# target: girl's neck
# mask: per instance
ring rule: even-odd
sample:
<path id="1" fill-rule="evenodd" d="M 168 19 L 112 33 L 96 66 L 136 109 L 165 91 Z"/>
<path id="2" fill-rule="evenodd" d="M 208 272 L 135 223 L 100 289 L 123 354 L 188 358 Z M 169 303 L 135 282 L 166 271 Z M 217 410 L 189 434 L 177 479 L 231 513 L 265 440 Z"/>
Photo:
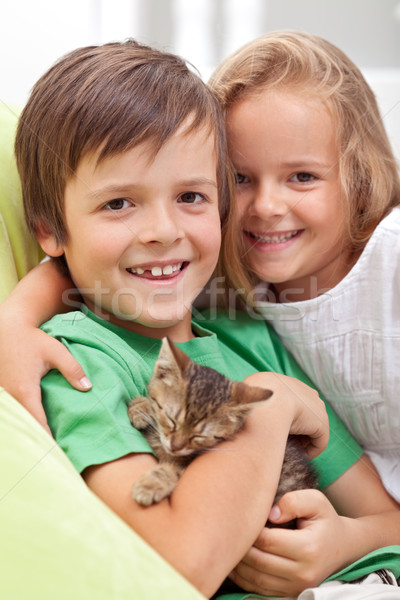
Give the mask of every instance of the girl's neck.
<path id="1" fill-rule="evenodd" d="M 350 253 L 345 261 L 341 260 L 339 264 L 334 263 L 326 266 L 324 270 L 316 274 L 293 281 L 271 284 L 268 293 L 268 300 L 277 303 L 287 303 L 305 301 L 318 297 L 325 294 L 338 285 L 351 270 L 360 257 L 362 250 L 355 253 Z"/>

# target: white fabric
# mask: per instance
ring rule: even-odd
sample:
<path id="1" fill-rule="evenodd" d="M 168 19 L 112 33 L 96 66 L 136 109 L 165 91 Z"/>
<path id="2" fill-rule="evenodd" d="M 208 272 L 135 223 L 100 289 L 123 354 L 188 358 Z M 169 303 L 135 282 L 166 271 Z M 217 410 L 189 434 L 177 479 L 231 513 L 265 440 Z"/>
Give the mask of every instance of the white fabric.
<path id="1" fill-rule="evenodd" d="M 314 299 L 286 304 L 259 303 L 259 310 L 272 325 L 325 398 L 330 403 L 375 464 L 388 491 L 400 502 L 400 208 L 395 208 L 378 226 L 354 267 L 338 285 L 326 293 Z"/>
<path id="2" fill-rule="evenodd" d="M 317 588 L 306 589 L 295 598 L 294 597 L 286 598 L 286 600 L 400 600 L 400 588 L 396 585 L 396 581 L 393 575 L 390 571 L 386 571 L 388 579 L 392 581 L 393 585 L 384 584 L 377 573 L 372 573 L 359 582 L 349 583 L 338 581 L 330 581 L 322 584 Z M 257 600 L 263 596 L 246 596 L 246 600 Z M 281 600 L 281 598 L 269 596 L 267 597 L 271 599 Z"/>
<path id="3" fill-rule="evenodd" d="M 297 600 L 385 600 L 400 600 L 400 588 L 396 586 L 383 584 L 380 578 L 376 573 L 372 573 L 358 584 L 354 583 L 346 583 L 338 581 L 331 581 L 323 584 L 317 588 L 310 589 L 304 591 L 298 596 Z"/>

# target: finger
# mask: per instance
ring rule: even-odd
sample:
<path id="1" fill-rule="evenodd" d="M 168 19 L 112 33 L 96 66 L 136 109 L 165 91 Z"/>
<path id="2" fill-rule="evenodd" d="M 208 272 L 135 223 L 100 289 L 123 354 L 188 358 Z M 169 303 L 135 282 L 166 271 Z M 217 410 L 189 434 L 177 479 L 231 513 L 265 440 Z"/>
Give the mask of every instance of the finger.
<path id="1" fill-rule="evenodd" d="M 290 581 L 280 577 L 275 574 L 261 572 L 250 568 L 240 563 L 230 575 L 230 577 L 234 583 L 244 590 L 250 592 L 267 596 L 286 595 L 290 586 Z"/>
<path id="2" fill-rule="evenodd" d="M 50 337 L 52 344 L 47 347 L 51 354 L 47 361 L 48 369 L 57 369 L 73 387 L 80 391 L 88 391 L 93 385 L 85 373 L 81 365 L 72 355 L 62 343 Z"/>
<path id="3" fill-rule="evenodd" d="M 269 519 L 273 524 L 283 524 L 295 519 L 303 519 L 312 520 L 326 516 L 332 511 L 332 507 L 320 490 L 308 489 L 303 490 L 298 490 L 284 494 L 277 504 L 273 506 L 270 512 Z"/>
<path id="4" fill-rule="evenodd" d="M 273 575 L 278 575 L 281 577 L 286 577 L 290 574 L 292 566 L 292 558 L 284 553 L 280 553 L 281 546 L 291 548 L 293 536 L 286 538 L 285 544 L 281 541 L 287 531 L 285 530 L 283 536 L 275 536 L 277 540 L 269 543 L 268 550 L 260 549 L 254 546 L 249 550 L 235 569 L 243 575 L 246 572 L 258 572 Z M 270 547 L 272 551 L 268 551 Z M 288 532 L 293 534 L 293 531 Z M 279 532 L 282 530 L 275 530 Z"/>
<path id="5" fill-rule="evenodd" d="M 250 566 L 259 570 L 265 570 L 268 564 L 268 570 L 272 573 L 279 573 L 280 576 L 290 576 L 293 568 L 293 562 L 298 560 L 301 556 L 306 542 L 305 535 L 305 530 L 278 528 L 266 528 L 267 534 L 257 539 L 252 549 L 243 557 L 242 562 Z M 282 563 L 276 563 L 277 559 L 287 561 Z M 253 552 L 256 549 L 259 553 Z"/>

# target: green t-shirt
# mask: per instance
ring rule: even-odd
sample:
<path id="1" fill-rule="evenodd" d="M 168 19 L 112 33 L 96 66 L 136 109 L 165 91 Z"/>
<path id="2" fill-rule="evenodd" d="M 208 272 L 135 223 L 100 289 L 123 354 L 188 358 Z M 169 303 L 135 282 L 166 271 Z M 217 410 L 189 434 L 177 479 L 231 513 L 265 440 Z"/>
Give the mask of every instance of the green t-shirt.
<path id="1" fill-rule="evenodd" d="M 116 326 L 98 317 L 86 308 L 81 311 L 56 316 L 42 327 L 48 333 L 62 341 L 81 364 L 94 385 L 92 390 L 83 394 L 73 389 L 58 371 L 53 370 L 42 380 L 43 402 L 53 434 L 78 471 L 82 472 L 86 467 L 111 461 L 133 452 L 151 452 L 150 447 L 141 433 L 132 427 L 127 414 L 127 405 L 132 398 L 144 394 L 160 349 L 160 340 L 144 337 Z M 276 335 L 265 322 L 253 319 L 244 313 L 238 313 L 231 321 L 226 313 L 220 312 L 213 318 L 201 315 L 193 325 L 197 337 L 179 346 L 196 362 L 213 368 L 234 380 L 243 380 L 246 376 L 259 371 L 272 371 L 294 376 L 310 383 Z M 331 433 L 328 447 L 314 462 L 319 474 L 320 486 L 325 488 L 357 461 L 363 451 L 328 406 Z"/>
<path id="2" fill-rule="evenodd" d="M 58 371 L 51 371 L 42 381 L 43 401 L 50 426 L 57 441 L 80 473 L 88 466 L 114 460 L 133 452 L 152 452 L 141 433 L 133 428 L 127 416 L 127 406 L 131 398 L 145 393 L 161 345 L 161 341 L 135 334 L 101 319 L 84 307 L 81 311 L 56 316 L 41 328 L 61 341 L 79 361 L 94 385 L 92 389 L 84 394 L 71 387 Z M 217 370 L 234 380 L 241 380 L 253 373 L 261 371 L 272 371 L 296 377 L 309 384 L 309 380 L 275 334 L 264 321 L 253 319 L 245 313 L 236 313 L 232 319 L 223 311 L 214 315 L 198 314 L 192 325 L 197 337 L 179 345 L 193 360 Z M 314 462 L 322 488 L 328 486 L 358 460 L 363 451 L 327 404 L 330 424 L 330 437 L 328 447 Z M 330 578 L 345 581 L 352 581 L 379 568 L 391 568 L 397 578 L 400 574 L 400 546 L 393 546 L 375 551 Z M 244 600 L 249 597 L 263 597 L 242 592 L 223 596 L 223 600 Z"/>

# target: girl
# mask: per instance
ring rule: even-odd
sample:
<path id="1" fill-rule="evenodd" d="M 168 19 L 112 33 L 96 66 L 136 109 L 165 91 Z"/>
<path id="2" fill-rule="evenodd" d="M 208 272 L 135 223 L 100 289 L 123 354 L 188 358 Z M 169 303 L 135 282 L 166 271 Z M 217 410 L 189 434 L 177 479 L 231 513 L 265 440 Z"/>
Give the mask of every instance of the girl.
<path id="1" fill-rule="evenodd" d="M 283 31 L 268 34 L 248 44 L 227 59 L 213 74 L 210 84 L 226 114 L 231 157 L 236 173 L 236 194 L 238 218 L 226 235 L 222 254 L 223 266 L 231 285 L 270 322 L 301 365 L 372 459 L 388 491 L 400 501 L 400 404 L 397 397 L 400 380 L 400 183 L 396 163 L 372 91 L 355 65 L 337 48 L 325 40 L 305 33 Z M 238 251 L 243 265 L 242 272 L 231 262 L 232 250 Z"/>

